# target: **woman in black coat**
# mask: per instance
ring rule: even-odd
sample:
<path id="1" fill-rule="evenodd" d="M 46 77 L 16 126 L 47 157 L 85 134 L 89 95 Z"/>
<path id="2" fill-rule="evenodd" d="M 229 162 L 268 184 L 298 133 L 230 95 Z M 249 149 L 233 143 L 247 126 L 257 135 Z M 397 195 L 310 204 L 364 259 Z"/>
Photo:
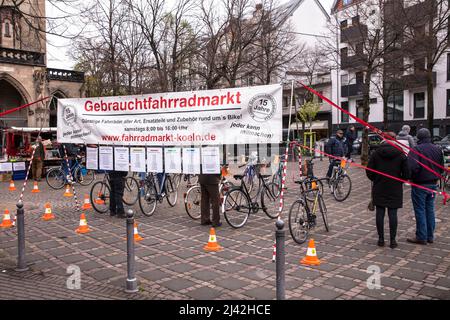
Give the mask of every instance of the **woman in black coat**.
<path id="1" fill-rule="evenodd" d="M 388 212 L 390 233 L 390 247 L 393 248 L 397 247 L 396 237 L 397 229 L 397 210 L 403 206 L 403 183 L 368 170 L 366 170 L 367 177 L 373 182 L 372 191 L 372 197 L 374 206 L 376 206 L 376 224 L 379 238 L 378 243 L 379 246 L 384 246 L 384 219 L 386 208 Z M 407 162 L 407 158 L 402 151 L 384 141 L 376 151 L 372 155 L 369 161 L 368 168 L 370 168 L 404 180 L 409 179 L 409 170 Z M 388 134 L 395 139 L 395 133 L 389 132 Z"/>

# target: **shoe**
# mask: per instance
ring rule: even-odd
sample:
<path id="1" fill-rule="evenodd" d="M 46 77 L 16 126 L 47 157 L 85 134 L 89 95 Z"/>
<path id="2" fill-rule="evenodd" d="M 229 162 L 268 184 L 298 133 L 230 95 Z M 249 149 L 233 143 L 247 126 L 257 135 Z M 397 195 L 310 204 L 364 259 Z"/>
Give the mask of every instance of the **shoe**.
<path id="1" fill-rule="evenodd" d="M 120 219 L 125 219 L 126 217 L 125 213 L 117 213 L 117 217 Z"/>
<path id="2" fill-rule="evenodd" d="M 201 223 L 201 225 L 210 225 L 213 223 L 210 221 L 205 222 Z"/>
<path id="3" fill-rule="evenodd" d="M 385 244 L 384 240 L 380 240 L 382 239 L 378 240 L 377 245 L 380 247 L 384 247 L 385 245 Z"/>
<path id="4" fill-rule="evenodd" d="M 425 245 L 428 243 L 424 240 L 419 240 L 415 238 L 409 238 L 408 237 L 407 242 L 416 244 Z"/>
<path id="5" fill-rule="evenodd" d="M 110 211 L 110 216 L 113 217 L 117 215 L 115 212 Z"/>
<path id="6" fill-rule="evenodd" d="M 398 246 L 398 242 L 397 244 L 396 240 L 391 240 L 390 244 L 390 248 L 393 249 L 397 248 Z"/>
<path id="7" fill-rule="evenodd" d="M 220 222 L 216 224 L 212 224 L 212 226 L 216 228 L 222 226 L 222 223 Z"/>
<path id="8" fill-rule="evenodd" d="M 434 241 L 432 238 L 431 240 L 427 240 L 428 243 L 433 244 L 434 242 Z"/>

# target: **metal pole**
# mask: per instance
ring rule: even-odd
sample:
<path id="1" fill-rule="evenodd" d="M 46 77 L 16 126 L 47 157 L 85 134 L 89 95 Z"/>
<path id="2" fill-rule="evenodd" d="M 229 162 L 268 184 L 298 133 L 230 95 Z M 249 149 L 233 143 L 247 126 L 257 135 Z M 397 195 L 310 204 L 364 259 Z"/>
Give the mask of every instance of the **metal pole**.
<path id="1" fill-rule="evenodd" d="M 16 215 L 17 223 L 18 246 L 18 255 L 17 266 L 16 271 L 21 272 L 27 271 L 29 269 L 26 264 L 25 259 L 25 226 L 24 215 L 23 202 L 20 200 L 17 204 L 17 217 Z"/>
<path id="2" fill-rule="evenodd" d="M 133 293 L 138 292 L 137 285 L 137 280 L 135 276 L 135 259 L 134 236 L 134 215 L 133 210 L 129 209 L 127 212 L 127 220 L 126 224 L 127 228 L 127 268 L 126 293 Z"/>
<path id="3" fill-rule="evenodd" d="M 276 292 L 277 300 L 285 300 L 285 237 L 284 222 L 279 218 L 276 223 L 276 229 L 277 227 L 276 234 Z"/>

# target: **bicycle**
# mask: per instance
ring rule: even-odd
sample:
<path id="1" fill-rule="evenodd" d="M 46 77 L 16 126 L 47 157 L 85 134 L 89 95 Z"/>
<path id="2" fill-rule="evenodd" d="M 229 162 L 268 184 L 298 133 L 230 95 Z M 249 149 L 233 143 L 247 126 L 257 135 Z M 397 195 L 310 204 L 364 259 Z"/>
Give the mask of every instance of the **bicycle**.
<path id="1" fill-rule="evenodd" d="M 182 180 L 186 183 L 187 187 L 189 188 L 197 184 L 198 182 L 198 175 L 196 174 L 174 174 L 173 179 L 177 189 L 178 189 L 180 185 Z"/>
<path id="2" fill-rule="evenodd" d="M 147 216 L 152 216 L 156 209 L 157 202 L 162 203 L 165 197 L 168 203 L 172 208 L 176 205 L 178 194 L 176 186 L 172 176 L 163 172 L 161 180 L 160 182 L 156 175 L 152 173 L 148 173 L 144 181 L 144 186 L 140 189 L 144 191 L 139 192 L 139 206 L 143 214 Z"/>
<path id="3" fill-rule="evenodd" d="M 109 174 L 105 173 L 102 181 L 95 182 L 90 191 L 90 201 L 95 211 L 102 214 L 105 213 L 109 210 L 109 204 L 111 191 Z M 124 194 L 122 198 L 123 203 L 129 206 L 133 205 L 138 201 L 139 191 L 139 183 L 133 176 L 124 177 Z"/>
<path id="4" fill-rule="evenodd" d="M 251 198 L 248 188 L 244 181 L 244 175 L 233 175 L 234 179 L 241 180 L 241 185 L 232 188 L 225 194 L 222 206 L 222 212 L 228 224 L 235 229 L 243 227 L 248 220 L 251 213 L 257 213 L 261 208 L 265 213 L 266 215 L 272 219 L 278 218 L 279 204 L 278 198 L 272 191 L 279 187 L 274 185 L 270 182 L 266 182 L 272 175 L 264 175 L 260 173 L 261 165 L 268 166 L 264 164 L 259 164 L 255 166 L 256 168 L 256 175 L 258 179 L 259 186 L 255 198 L 256 200 L 260 195 L 261 207 L 257 200 L 255 201 Z M 268 205 L 271 206 L 269 209 Z"/>
<path id="5" fill-rule="evenodd" d="M 200 185 L 193 185 L 184 195 L 184 203 L 186 212 L 191 219 L 196 220 L 201 219 L 201 212 L 200 208 L 201 200 L 201 189 Z M 228 164 L 225 164 L 222 169 L 221 181 L 219 185 L 219 191 L 221 198 L 221 204 L 223 201 L 224 195 L 230 188 L 234 187 L 233 183 L 229 182 L 226 178 L 228 171 Z"/>
<path id="6" fill-rule="evenodd" d="M 442 177 L 439 182 L 439 188 L 443 191 L 450 191 L 450 175 L 449 171 L 444 171 L 444 174 L 443 172 Z"/>
<path id="7" fill-rule="evenodd" d="M 54 167 L 47 171 L 46 177 L 46 181 L 49 186 L 53 189 L 57 190 L 61 189 L 66 185 L 72 182 L 70 176 L 78 183 L 84 186 L 90 185 L 95 179 L 95 173 L 93 170 L 89 170 L 78 161 L 82 159 L 78 155 L 74 160 L 70 168 L 70 174 L 66 175 L 65 169 L 66 165 L 65 158 L 59 167 Z"/>
<path id="8" fill-rule="evenodd" d="M 315 180 L 311 182 L 311 188 L 300 193 L 300 197 L 291 205 L 288 218 L 289 230 L 294 241 L 299 244 L 303 244 L 306 240 L 309 234 L 310 230 L 316 227 L 317 209 L 320 211 L 326 231 L 329 232 L 329 227 L 328 223 L 327 210 L 322 194 Z M 311 206 L 310 201 L 306 200 L 309 193 L 313 194 L 312 209 Z M 304 183 L 299 180 L 294 182 L 301 185 Z"/>
<path id="9" fill-rule="evenodd" d="M 334 197 L 336 201 L 341 202 L 346 200 L 350 194 L 352 186 L 352 183 L 350 178 L 347 174 L 346 170 L 350 164 L 345 160 L 341 160 L 340 163 L 335 160 L 336 167 L 335 165 L 332 172 L 332 176 L 328 179 L 328 183 Z"/>

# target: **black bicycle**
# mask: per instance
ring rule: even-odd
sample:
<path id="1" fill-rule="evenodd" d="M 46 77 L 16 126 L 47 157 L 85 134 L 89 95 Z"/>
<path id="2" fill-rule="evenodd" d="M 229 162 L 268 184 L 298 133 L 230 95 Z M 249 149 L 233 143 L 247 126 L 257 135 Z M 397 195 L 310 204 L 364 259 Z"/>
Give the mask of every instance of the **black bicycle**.
<path id="1" fill-rule="evenodd" d="M 272 175 L 265 175 L 261 174 L 260 170 L 262 166 L 268 166 L 265 164 L 257 164 L 255 172 L 258 178 L 258 189 L 255 197 L 251 198 L 247 185 L 244 180 L 245 175 L 234 175 L 234 180 L 241 180 L 241 185 L 232 188 L 225 194 L 222 206 L 222 212 L 228 224 L 235 229 L 243 227 L 246 223 L 251 213 L 257 213 L 261 208 L 265 213 L 266 215 L 272 219 L 278 218 L 279 204 L 278 187 L 271 182 L 267 182 Z M 258 202 L 258 197 L 260 197 L 261 207 Z M 275 195 L 273 190 L 277 191 Z"/>
<path id="2" fill-rule="evenodd" d="M 156 209 L 157 203 L 162 203 L 165 197 L 168 203 L 172 208 L 176 205 L 178 194 L 177 188 L 172 176 L 170 174 L 162 173 L 161 178 L 162 179 L 158 179 L 157 175 L 153 173 L 148 173 L 144 181 L 144 184 L 139 193 L 139 205 L 141 210 L 144 215 L 148 216 L 152 216 Z"/>
<path id="3" fill-rule="evenodd" d="M 328 181 L 329 186 L 336 201 L 341 202 L 345 201 L 347 199 L 351 192 L 352 187 L 352 183 L 350 178 L 347 174 L 347 169 L 349 165 L 349 162 L 345 160 L 338 161 L 334 160 L 334 165 L 331 178 Z"/>

